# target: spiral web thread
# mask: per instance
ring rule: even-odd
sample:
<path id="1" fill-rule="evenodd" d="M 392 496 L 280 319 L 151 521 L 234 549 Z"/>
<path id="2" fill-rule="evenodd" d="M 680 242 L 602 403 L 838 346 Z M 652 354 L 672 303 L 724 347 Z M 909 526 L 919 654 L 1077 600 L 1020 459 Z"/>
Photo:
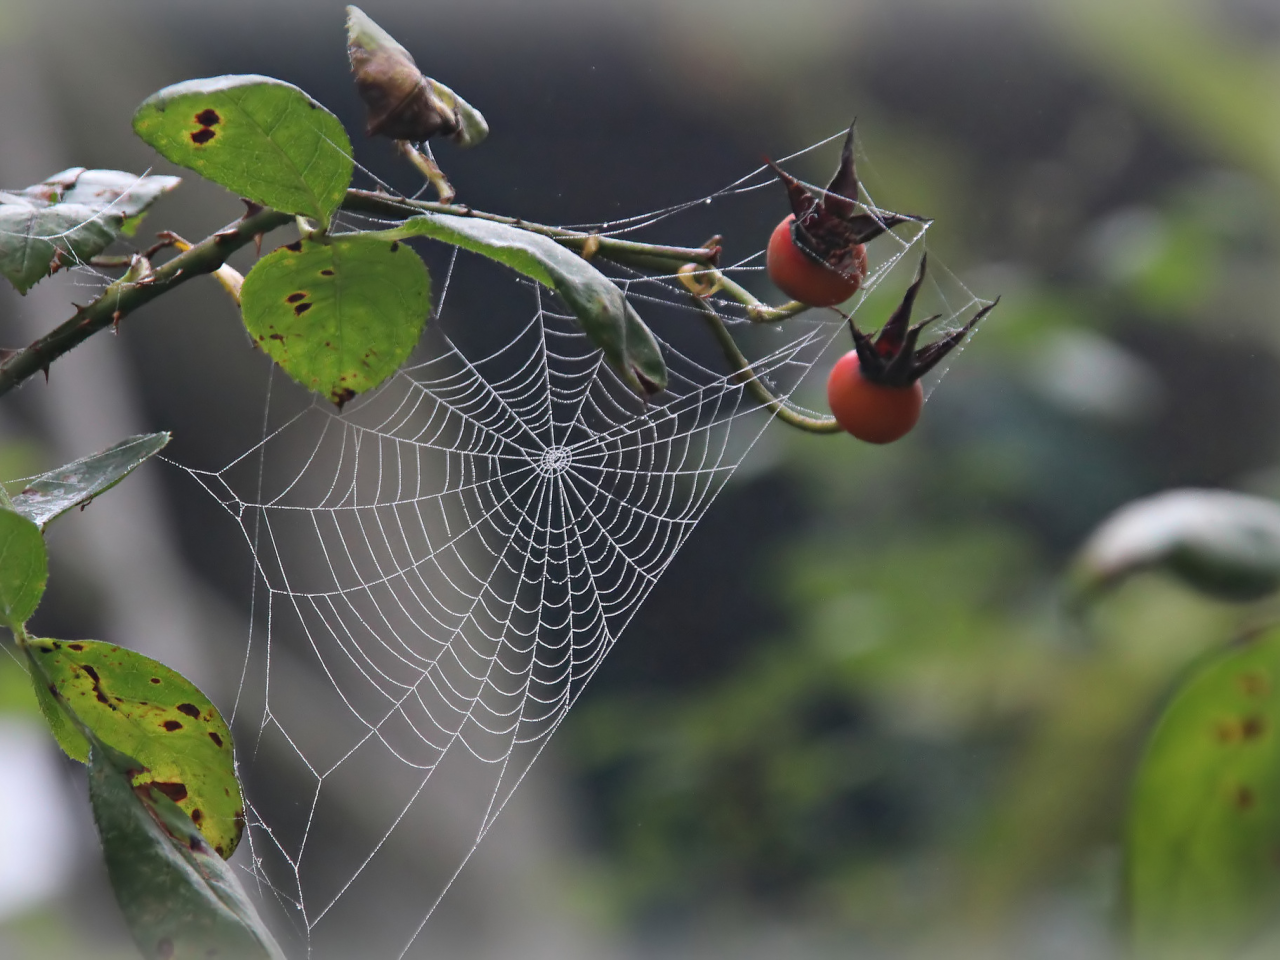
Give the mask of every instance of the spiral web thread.
<path id="1" fill-rule="evenodd" d="M 261 442 L 218 471 L 187 469 L 237 522 L 255 558 L 254 611 L 233 718 L 242 772 L 247 776 L 250 871 L 316 953 L 326 936 L 376 904 L 402 957 L 432 940 L 419 935 L 522 779 L 703 514 L 772 419 L 735 379 L 675 276 L 651 277 L 609 268 L 660 341 L 671 374 L 668 390 L 646 403 L 625 388 L 553 294 L 499 266 L 454 250 L 420 356 L 383 386 L 338 411 L 324 402 L 290 406 L 279 378 L 268 396 Z M 829 345 L 848 334 L 835 311 L 812 311 L 757 333 L 740 305 L 717 296 L 710 301 L 738 336 L 761 379 L 779 396 L 789 397 Z M 450 332 L 483 318 L 450 316 L 454 271 L 463 257 L 498 284 L 520 286 L 526 306 L 504 336 L 479 349 Z M 763 168 L 707 198 L 619 222 L 591 225 L 604 236 L 631 234 L 693 208 L 778 186 Z M 955 328 L 980 302 L 953 277 L 934 272 L 940 332 Z M 861 296 L 865 298 L 925 234 L 913 224 L 871 245 L 879 258 Z M 407 916 L 390 916 L 386 876 L 412 877 L 412 892 L 399 891 Z M 764 266 L 761 252 L 724 270 L 745 283 Z M 365 827 L 353 832 L 348 825 L 357 808 Z M 404 851 L 414 850 L 415 865 L 405 873 Z"/>

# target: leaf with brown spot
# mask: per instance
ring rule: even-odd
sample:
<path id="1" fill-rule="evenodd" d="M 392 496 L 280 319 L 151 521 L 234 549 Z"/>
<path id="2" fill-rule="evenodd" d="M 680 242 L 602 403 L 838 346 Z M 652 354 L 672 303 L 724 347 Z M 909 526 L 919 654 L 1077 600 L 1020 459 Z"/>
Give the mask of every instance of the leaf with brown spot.
<path id="1" fill-rule="evenodd" d="M 134 757 L 149 769 L 135 783 L 179 784 L 185 792 L 183 798 L 167 794 L 188 812 L 199 807 L 205 814 L 200 828 L 211 845 L 233 852 L 243 831 L 235 816 L 242 806 L 239 785 L 235 775 L 230 731 L 215 707 L 196 687 L 178 673 L 143 655 L 98 641 L 78 641 L 72 644 L 43 639 L 31 641 L 44 672 L 80 719 L 106 743 Z M 59 744 L 72 758 L 86 762 L 90 746 L 42 683 L 34 683 L 37 698 Z"/>
<path id="2" fill-rule="evenodd" d="M 1167 706 L 1149 742 L 1132 791 L 1126 851 L 1126 880 L 1132 932 L 1140 957 L 1227 956 L 1263 930 L 1280 909 L 1280 870 L 1272 852 L 1280 848 L 1280 698 L 1272 693 L 1280 676 L 1280 628 L 1210 654 L 1189 674 Z"/>
<path id="3" fill-rule="evenodd" d="M 143 763 L 104 744 L 89 730 L 93 743 L 89 760 L 89 795 L 110 881 L 130 931 L 143 955 L 150 958 L 236 958 L 240 960 L 285 960 L 282 951 L 257 914 L 230 867 L 197 828 L 195 821 L 169 797 L 181 794 L 182 784 L 165 781 L 137 783 Z"/>
<path id="4" fill-rule="evenodd" d="M 278 364 L 299 383 L 338 404 L 383 382 L 408 358 L 419 339 L 430 310 L 430 276 L 417 254 L 391 254 L 388 242 L 367 234 L 356 233 L 334 237 L 323 243 L 308 239 L 281 248 L 262 258 L 245 279 L 240 301 L 247 331 Z M 366 358 L 370 349 L 377 352 L 373 362 Z"/>
<path id="5" fill-rule="evenodd" d="M 344 196 L 353 172 L 350 141 L 339 120 L 297 87 L 272 78 L 250 75 L 191 80 L 162 89 L 139 106 L 133 120 L 134 131 L 163 156 L 254 202 L 284 212 L 305 215 L 326 225 Z"/>

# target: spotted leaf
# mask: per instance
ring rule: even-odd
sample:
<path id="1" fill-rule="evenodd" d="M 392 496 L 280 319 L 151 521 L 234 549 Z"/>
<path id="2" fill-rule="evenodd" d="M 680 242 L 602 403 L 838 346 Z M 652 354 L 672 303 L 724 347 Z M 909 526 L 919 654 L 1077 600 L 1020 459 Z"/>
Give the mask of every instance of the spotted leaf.
<path id="1" fill-rule="evenodd" d="M 299 383 L 339 404 L 375 386 L 393 374 L 409 356 L 420 337 L 430 309 L 430 277 L 417 253 L 401 242 L 371 234 L 348 234 L 323 242 L 304 239 L 264 256 L 244 280 L 241 303 L 245 326 L 257 344 Z"/>
<path id="2" fill-rule="evenodd" d="M 1274 630 L 1210 655 L 1190 673 L 1161 716 L 1139 768 L 1131 800 L 1126 855 L 1127 890 L 1133 936 L 1140 955 L 1154 958 L 1227 956 L 1261 933 L 1280 910 L 1280 630 Z"/>
<path id="3" fill-rule="evenodd" d="M 53 685 L 82 722 L 107 744 L 136 758 L 147 770 L 134 784 L 148 784 L 171 799 L 195 822 L 211 846 L 223 857 L 231 856 L 243 832 L 243 804 L 234 770 L 231 732 L 215 707 L 192 683 L 163 664 L 128 649 L 98 641 L 69 641 L 37 639 L 31 645 L 44 677 L 32 671 L 37 697 L 57 741 L 72 758 L 87 762 L 90 743 L 57 703 L 47 684 Z"/>
<path id="4" fill-rule="evenodd" d="M 229 866 L 218 857 L 184 811 L 159 790 L 146 785 L 145 764 L 106 745 L 89 731 L 95 741 L 89 755 L 89 796 L 110 879 L 127 924 L 143 956 L 151 960 L 222 957 L 243 960 L 285 960 L 279 946 L 263 924 Z"/>
<path id="5" fill-rule="evenodd" d="M 246 198 L 284 212 L 309 216 L 325 224 L 341 202 L 353 174 L 350 140 L 338 119 L 299 88 L 275 79 L 251 74 L 192 80 L 164 88 L 142 103 L 134 115 L 134 131 L 168 160 L 188 168 Z"/>

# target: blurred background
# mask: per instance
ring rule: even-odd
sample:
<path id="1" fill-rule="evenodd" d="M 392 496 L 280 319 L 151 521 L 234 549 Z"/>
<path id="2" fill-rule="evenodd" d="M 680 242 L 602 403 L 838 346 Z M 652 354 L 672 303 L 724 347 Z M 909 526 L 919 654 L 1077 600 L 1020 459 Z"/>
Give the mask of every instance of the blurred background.
<path id="1" fill-rule="evenodd" d="M 1134 580 L 1082 625 L 1061 616 L 1061 575 L 1073 549 L 1107 513 L 1131 498 L 1176 485 L 1222 486 L 1279 495 L 1280 3 L 1268 0 L 1156 0 L 1044 2 L 589 0 L 367 0 L 363 8 L 486 114 L 495 133 L 480 151 L 440 158 L 468 203 L 551 223 L 595 222 L 706 195 L 772 157 L 793 153 L 859 119 L 860 171 L 878 202 L 935 217 L 928 247 L 974 293 L 1002 304 L 943 380 L 915 433 L 888 449 L 774 428 L 698 527 L 441 909 L 440 932 L 411 955 L 508 958 L 1105 958 L 1121 956 L 1119 850 L 1130 773 L 1155 711 L 1189 661 L 1258 615 L 1195 598 L 1154 577 Z M 129 131 L 134 105 L 162 85 L 193 77 L 258 71 L 299 84 L 345 120 L 361 161 L 404 189 L 413 182 L 384 145 L 358 141 L 363 117 L 347 71 L 340 3 L 283 0 L 0 0 L 0 186 L 23 187 L 73 164 L 170 173 Z M 51 586 L 36 629 L 124 642 L 185 672 L 223 706 L 235 693 L 247 625 L 248 558 L 221 509 L 180 471 L 153 462 L 102 502 L 53 529 Z M 173 458 L 191 466 L 220 466 L 245 449 L 261 419 L 262 363 L 213 285 L 190 284 L 88 344 L 0 403 L 0 477 L 29 475 L 144 430 L 174 430 Z M 76 766 L 56 752 L 12 659 L 0 658 L 0 957 L 135 956 L 107 886 Z M 193 178 L 153 210 L 146 228 L 202 237 L 239 214 L 228 195 Z M 18 346 L 67 316 L 75 282 L 2 297 L 0 346 Z M 435 896 L 401 879 L 367 921 L 316 956 L 373 956 L 380 916 Z M 771 222 L 717 226 L 743 252 L 762 247 Z M 824 182 L 835 156 L 820 150 L 794 169 Z"/>

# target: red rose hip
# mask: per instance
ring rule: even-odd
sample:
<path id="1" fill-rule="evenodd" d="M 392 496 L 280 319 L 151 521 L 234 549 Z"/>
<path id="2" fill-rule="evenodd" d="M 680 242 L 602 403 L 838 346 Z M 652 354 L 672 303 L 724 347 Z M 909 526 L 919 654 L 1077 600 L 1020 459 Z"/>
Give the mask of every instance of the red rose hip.
<path id="1" fill-rule="evenodd" d="M 866 272 L 866 258 L 865 245 L 857 243 L 852 252 L 853 270 L 847 275 L 807 254 L 796 243 L 793 235 L 794 213 L 779 223 L 773 232 L 768 245 L 766 262 L 769 277 L 788 297 L 813 307 L 833 306 L 844 302 L 856 293 Z"/>
<path id="2" fill-rule="evenodd" d="M 888 386 L 867 380 L 861 373 L 857 351 L 849 351 L 837 361 L 828 379 L 828 401 L 832 414 L 844 430 L 857 438 L 870 443 L 885 444 L 899 439 L 911 430 L 919 419 L 924 400 L 922 388 L 918 380 L 906 386 Z"/>

